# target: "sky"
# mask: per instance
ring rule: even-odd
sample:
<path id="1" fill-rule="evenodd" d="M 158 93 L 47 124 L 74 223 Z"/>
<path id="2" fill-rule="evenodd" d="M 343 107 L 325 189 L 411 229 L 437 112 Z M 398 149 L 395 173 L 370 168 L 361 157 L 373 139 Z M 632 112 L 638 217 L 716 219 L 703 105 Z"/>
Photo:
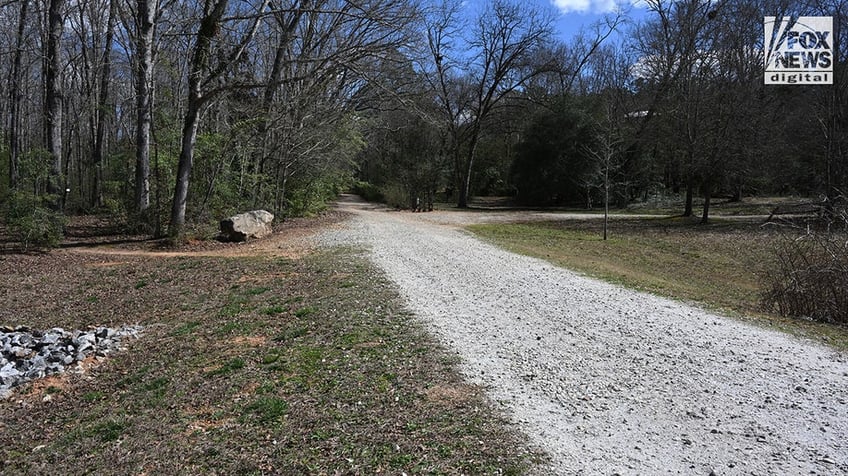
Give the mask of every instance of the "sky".
<path id="1" fill-rule="evenodd" d="M 581 27 L 590 28 L 592 24 L 602 20 L 604 16 L 614 12 L 621 0 L 540 0 L 549 2 L 558 11 L 558 19 L 555 26 L 558 39 L 569 40 L 579 31 Z M 625 4 L 630 16 L 637 20 L 646 16 L 646 11 L 638 0 L 631 0 Z"/>

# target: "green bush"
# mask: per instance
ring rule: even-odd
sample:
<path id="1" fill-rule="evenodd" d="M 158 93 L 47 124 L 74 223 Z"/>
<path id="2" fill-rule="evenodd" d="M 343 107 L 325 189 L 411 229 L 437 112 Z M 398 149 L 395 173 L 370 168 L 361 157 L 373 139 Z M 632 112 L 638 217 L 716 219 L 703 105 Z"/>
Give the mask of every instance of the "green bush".
<path id="1" fill-rule="evenodd" d="M 59 199 L 54 196 L 46 196 L 40 197 L 29 192 L 15 191 L 10 194 L 6 217 L 6 222 L 12 236 L 20 242 L 24 248 L 28 250 L 31 246 L 40 247 L 55 247 L 61 242 L 67 222 L 66 217 L 60 212 L 52 210 L 50 205 Z"/>
<path id="2" fill-rule="evenodd" d="M 287 204 L 285 212 L 286 216 L 310 216 L 323 211 L 327 208 L 328 203 L 336 199 L 342 191 L 345 177 L 337 176 L 338 177 L 329 176 L 319 178 L 303 183 L 292 183 L 286 200 Z"/>
<path id="3" fill-rule="evenodd" d="M 385 198 L 380 188 L 367 182 L 359 181 L 353 185 L 353 192 L 368 202 L 384 202 Z"/>
<path id="4" fill-rule="evenodd" d="M 385 203 L 392 207 L 406 209 L 410 207 L 410 196 L 406 188 L 398 184 L 392 184 L 385 187 L 384 191 Z"/>

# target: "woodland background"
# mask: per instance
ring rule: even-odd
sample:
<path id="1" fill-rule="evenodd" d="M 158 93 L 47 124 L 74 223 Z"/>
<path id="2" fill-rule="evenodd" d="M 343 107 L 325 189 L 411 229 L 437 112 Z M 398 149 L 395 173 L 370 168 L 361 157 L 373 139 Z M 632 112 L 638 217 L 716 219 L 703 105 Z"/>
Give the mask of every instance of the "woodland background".
<path id="1" fill-rule="evenodd" d="M 191 224 L 210 222 L 244 209 L 265 208 L 281 217 L 313 213 L 343 189 L 355 188 L 363 195 L 403 207 L 440 200 L 466 207 L 472 195 L 512 196 L 520 204 L 594 206 L 607 200 L 618 206 L 670 197 L 681 199 L 681 213 L 708 221 L 711 202 L 716 196 L 738 201 L 746 195 L 801 195 L 832 209 L 848 185 L 846 114 L 846 45 L 848 4 L 845 0 L 648 0 L 638 22 L 623 9 L 568 41 L 556 40 L 553 29 L 554 14 L 548 5 L 510 0 L 490 0 L 472 8 L 458 1 L 398 0 L 0 0 L 0 65 L 2 129 L 0 195 L 7 227 L 30 240 L 50 243 L 60 239 L 65 215 L 104 213 L 124 218 L 135 231 L 179 238 Z M 767 86 L 763 84 L 763 16 L 833 15 L 837 50 L 833 86 Z"/>

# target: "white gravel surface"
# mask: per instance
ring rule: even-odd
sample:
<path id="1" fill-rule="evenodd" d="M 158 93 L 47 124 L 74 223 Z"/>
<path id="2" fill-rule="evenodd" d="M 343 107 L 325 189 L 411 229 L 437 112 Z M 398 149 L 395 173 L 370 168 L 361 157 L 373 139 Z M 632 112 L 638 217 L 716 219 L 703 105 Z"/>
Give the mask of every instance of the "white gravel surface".
<path id="1" fill-rule="evenodd" d="M 441 341 L 461 356 L 463 373 L 470 382 L 484 386 L 491 400 L 500 404 L 534 443 L 550 454 L 552 463 L 537 474 L 611 475 L 615 474 L 758 475 L 848 474 L 848 358 L 828 348 L 709 313 L 695 307 L 610 285 L 564 270 L 540 260 L 512 254 L 485 243 L 458 229 L 456 212 L 418 214 L 380 211 L 361 204 L 347 203 L 354 216 L 341 227 L 321 235 L 324 244 L 364 246 L 372 259 L 397 284 L 409 307 Z M 475 213 L 467 217 L 485 221 L 485 214 Z"/>

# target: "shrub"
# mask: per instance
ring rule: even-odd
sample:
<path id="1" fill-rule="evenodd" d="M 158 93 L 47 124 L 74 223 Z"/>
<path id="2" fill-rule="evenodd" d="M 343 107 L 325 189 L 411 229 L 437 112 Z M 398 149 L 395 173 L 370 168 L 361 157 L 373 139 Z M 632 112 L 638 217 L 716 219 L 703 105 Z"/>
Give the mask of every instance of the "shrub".
<path id="1" fill-rule="evenodd" d="M 384 188 L 385 203 L 391 207 L 406 209 L 410 207 L 410 200 L 409 193 L 402 185 L 396 184 L 390 184 Z"/>
<path id="2" fill-rule="evenodd" d="M 65 216 L 60 212 L 51 209 L 49 205 L 58 199 L 53 196 L 47 196 L 39 197 L 30 192 L 15 191 L 10 194 L 6 217 L 6 222 L 13 237 L 21 243 L 25 250 L 32 246 L 39 247 L 56 247 L 61 241 L 64 234 L 64 228 L 67 224 Z"/>
<path id="3" fill-rule="evenodd" d="M 353 192 L 369 202 L 384 202 L 384 196 L 380 188 L 367 182 L 359 181 L 353 185 Z"/>
<path id="4" fill-rule="evenodd" d="M 807 229 L 801 232 L 793 227 L 794 233 L 784 232 L 782 238 L 775 247 L 773 261 L 763 274 L 764 285 L 763 304 L 767 309 L 776 311 L 784 316 L 810 319 L 825 322 L 848 324 L 848 237 L 845 231 L 818 231 Z"/>
<path id="5" fill-rule="evenodd" d="M 342 191 L 346 178 L 343 175 L 320 177 L 300 183 L 296 181 L 292 182 L 286 202 L 285 216 L 310 216 L 316 214 L 325 210 L 330 202 L 336 199 Z"/>

